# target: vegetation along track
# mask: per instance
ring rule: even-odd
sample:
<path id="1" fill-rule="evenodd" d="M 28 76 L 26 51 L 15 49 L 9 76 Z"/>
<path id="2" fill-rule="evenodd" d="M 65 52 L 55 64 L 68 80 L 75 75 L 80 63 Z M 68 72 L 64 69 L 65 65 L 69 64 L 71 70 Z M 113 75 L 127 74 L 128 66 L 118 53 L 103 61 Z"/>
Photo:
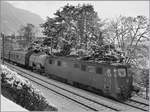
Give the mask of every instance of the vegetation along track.
<path id="1" fill-rule="evenodd" d="M 95 111 L 100 111 L 98 110 L 101 108 L 97 107 L 91 105 L 97 104 L 95 105 L 99 106 L 97 105 L 102 106 L 106 108 L 110 108 L 108 109 L 116 111 L 121 111 L 121 110 L 114 107 L 112 107 L 108 105 L 104 104 L 94 100 L 78 94 L 69 90 L 65 89 L 54 84 L 41 79 L 38 77 L 32 76 L 28 73 L 27 73 L 24 71 L 19 69 L 12 66 L 11 67 L 18 70 L 19 71 L 32 77 L 42 81 L 48 84 L 56 87 L 64 91 L 71 93 L 74 97 L 71 97 L 67 95 L 63 94 L 62 93 L 48 87 L 32 79 L 29 80 L 31 80 L 39 84 L 40 85 L 41 85 L 50 90 L 69 99 L 89 109 Z M 119 102 L 121 103 L 128 106 L 135 108 L 139 110 L 146 111 L 148 111 L 149 107 L 149 105 L 142 102 L 131 99 L 127 100 L 129 101 L 123 102 Z M 87 104 L 85 102 L 81 103 L 83 102 L 79 102 L 81 101 L 77 99 L 74 99 L 76 96 L 81 98 L 85 100 L 87 100 L 87 102 L 92 102 Z M 29 78 L 25 76 L 21 74 L 19 75 L 22 75 L 22 76 L 27 78 L 30 79 Z"/>
<path id="2" fill-rule="evenodd" d="M 18 74 L 36 83 L 37 83 L 42 86 L 50 90 L 51 91 L 52 91 L 62 96 L 75 102 L 85 107 L 90 110 L 94 111 L 98 111 L 104 109 L 106 109 L 116 111 L 122 111 L 118 109 L 107 105 L 101 103 L 85 97 L 73 92 L 63 88 L 51 83 L 45 81 L 37 77 L 33 76 L 32 76 L 29 74 L 25 72 L 24 71 L 17 68 L 9 64 L 9 66 L 7 63 L 7 65 L 16 70 L 20 72 L 21 72 L 20 74 L 19 72 Z M 56 87 L 57 89 L 61 89 L 59 90 L 55 90 L 49 87 L 44 85 L 45 84 L 42 84 L 38 81 L 33 80 L 36 79 L 37 79 L 43 82 Z M 27 76 L 22 75 L 21 73 L 26 74 Z M 63 93 L 67 92 L 68 92 L 67 94 L 63 94 Z M 33 78 L 31 78 L 27 77 L 29 76 L 31 77 Z M 68 95 L 68 93 L 70 94 L 72 95 Z"/>

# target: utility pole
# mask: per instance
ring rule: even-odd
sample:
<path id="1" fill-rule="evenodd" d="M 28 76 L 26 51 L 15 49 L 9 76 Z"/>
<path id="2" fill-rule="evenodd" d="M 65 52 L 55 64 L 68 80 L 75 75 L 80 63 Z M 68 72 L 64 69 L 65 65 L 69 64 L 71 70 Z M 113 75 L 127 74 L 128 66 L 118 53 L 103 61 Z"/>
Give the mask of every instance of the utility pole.
<path id="1" fill-rule="evenodd" d="M 86 30 L 87 26 L 87 23 L 86 18 L 87 20 L 86 15 L 86 10 L 85 12 L 84 25 L 84 38 L 86 42 L 86 47 L 85 45 L 86 48 L 85 49 L 87 50 L 87 37 L 86 33 L 87 29 Z"/>
<path id="2" fill-rule="evenodd" d="M 2 50 L 3 54 L 2 52 L 3 55 L 2 58 L 3 56 L 2 60 L 2 64 L 4 64 L 4 35 L 5 34 L 1 33 L 2 39 Z"/>
<path id="3" fill-rule="evenodd" d="M 51 38 L 51 56 L 52 54 L 52 36 Z"/>

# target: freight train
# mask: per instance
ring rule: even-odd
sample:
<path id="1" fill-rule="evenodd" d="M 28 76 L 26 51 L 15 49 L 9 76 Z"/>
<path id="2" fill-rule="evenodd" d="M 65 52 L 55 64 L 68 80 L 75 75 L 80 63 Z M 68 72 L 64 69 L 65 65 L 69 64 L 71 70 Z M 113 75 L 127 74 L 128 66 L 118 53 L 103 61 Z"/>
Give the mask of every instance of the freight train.
<path id="1" fill-rule="evenodd" d="M 112 64 L 102 63 L 90 61 L 81 60 L 76 57 L 70 56 L 56 56 L 48 55 L 42 52 L 26 51 L 21 51 L 17 50 L 11 51 L 8 50 L 4 52 L 4 55 L 2 55 L 2 59 L 3 58 L 9 62 L 11 62 L 23 67 L 34 70 L 38 70 L 45 73 L 46 74 L 50 77 L 54 79 L 56 79 L 74 86 L 80 87 L 88 90 L 93 91 L 118 100 L 125 100 L 131 97 L 132 92 L 133 88 L 132 84 L 133 80 L 132 76 L 128 73 L 128 67 L 127 65 L 119 64 Z"/>

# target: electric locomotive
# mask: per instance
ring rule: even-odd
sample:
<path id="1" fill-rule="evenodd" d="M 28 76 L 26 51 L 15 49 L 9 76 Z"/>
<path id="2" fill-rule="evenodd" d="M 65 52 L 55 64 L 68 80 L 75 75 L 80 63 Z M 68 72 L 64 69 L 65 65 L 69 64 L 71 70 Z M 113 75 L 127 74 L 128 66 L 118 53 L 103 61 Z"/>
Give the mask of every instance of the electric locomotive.
<path id="1" fill-rule="evenodd" d="M 59 79 L 64 82 L 66 82 L 72 85 L 77 85 L 78 87 L 82 87 L 89 90 L 94 91 L 95 91 L 98 93 L 114 98 L 118 100 L 129 99 L 127 98 L 131 97 L 132 89 L 132 76 L 129 75 L 127 69 L 128 71 L 128 66 L 119 64 L 112 64 L 112 65 L 104 63 L 92 62 L 86 61 L 82 61 L 76 58 L 72 57 L 48 57 L 45 62 L 45 73 L 49 74 L 50 76 L 54 78 Z"/>
<path id="2" fill-rule="evenodd" d="M 72 85 L 92 91 L 96 92 L 97 93 L 102 94 L 105 96 L 111 97 L 118 100 L 124 100 L 130 98 L 132 93 L 132 77 L 128 72 L 128 66 L 117 63 L 108 64 L 103 62 L 86 61 L 84 60 L 78 59 L 78 57 L 56 56 L 47 55 L 47 54 L 39 52 L 40 53 L 36 53 L 33 51 L 8 51 L 4 53 L 4 59 L 17 63 L 19 65 L 23 66 L 27 68 L 35 69 L 40 71 L 45 72 L 46 75 L 54 79 L 56 79 L 69 84 Z"/>

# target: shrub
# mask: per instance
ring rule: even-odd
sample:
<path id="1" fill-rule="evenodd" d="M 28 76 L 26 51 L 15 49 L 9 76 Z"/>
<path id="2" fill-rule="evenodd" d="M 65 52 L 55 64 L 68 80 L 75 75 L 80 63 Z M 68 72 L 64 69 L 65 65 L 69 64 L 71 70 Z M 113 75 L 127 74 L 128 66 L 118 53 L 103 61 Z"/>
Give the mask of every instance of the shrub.
<path id="1" fill-rule="evenodd" d="M 1 82 L 2 94 L 6 97 L 7 97 L 11 100 L 12 100 L 16 103 L 27 109 L 31 111 L 48 111 L 48 110 L 52 111 L 56 111 L 57 109 L 54 107 L 49 105 L 45 97 L 44 98 L 40 91 L 35 88 L 31 84 L 28 80 L 23 78 L 16 73 L 17 72 L 12 71 L 5 66 L 2 65 Z"/>

